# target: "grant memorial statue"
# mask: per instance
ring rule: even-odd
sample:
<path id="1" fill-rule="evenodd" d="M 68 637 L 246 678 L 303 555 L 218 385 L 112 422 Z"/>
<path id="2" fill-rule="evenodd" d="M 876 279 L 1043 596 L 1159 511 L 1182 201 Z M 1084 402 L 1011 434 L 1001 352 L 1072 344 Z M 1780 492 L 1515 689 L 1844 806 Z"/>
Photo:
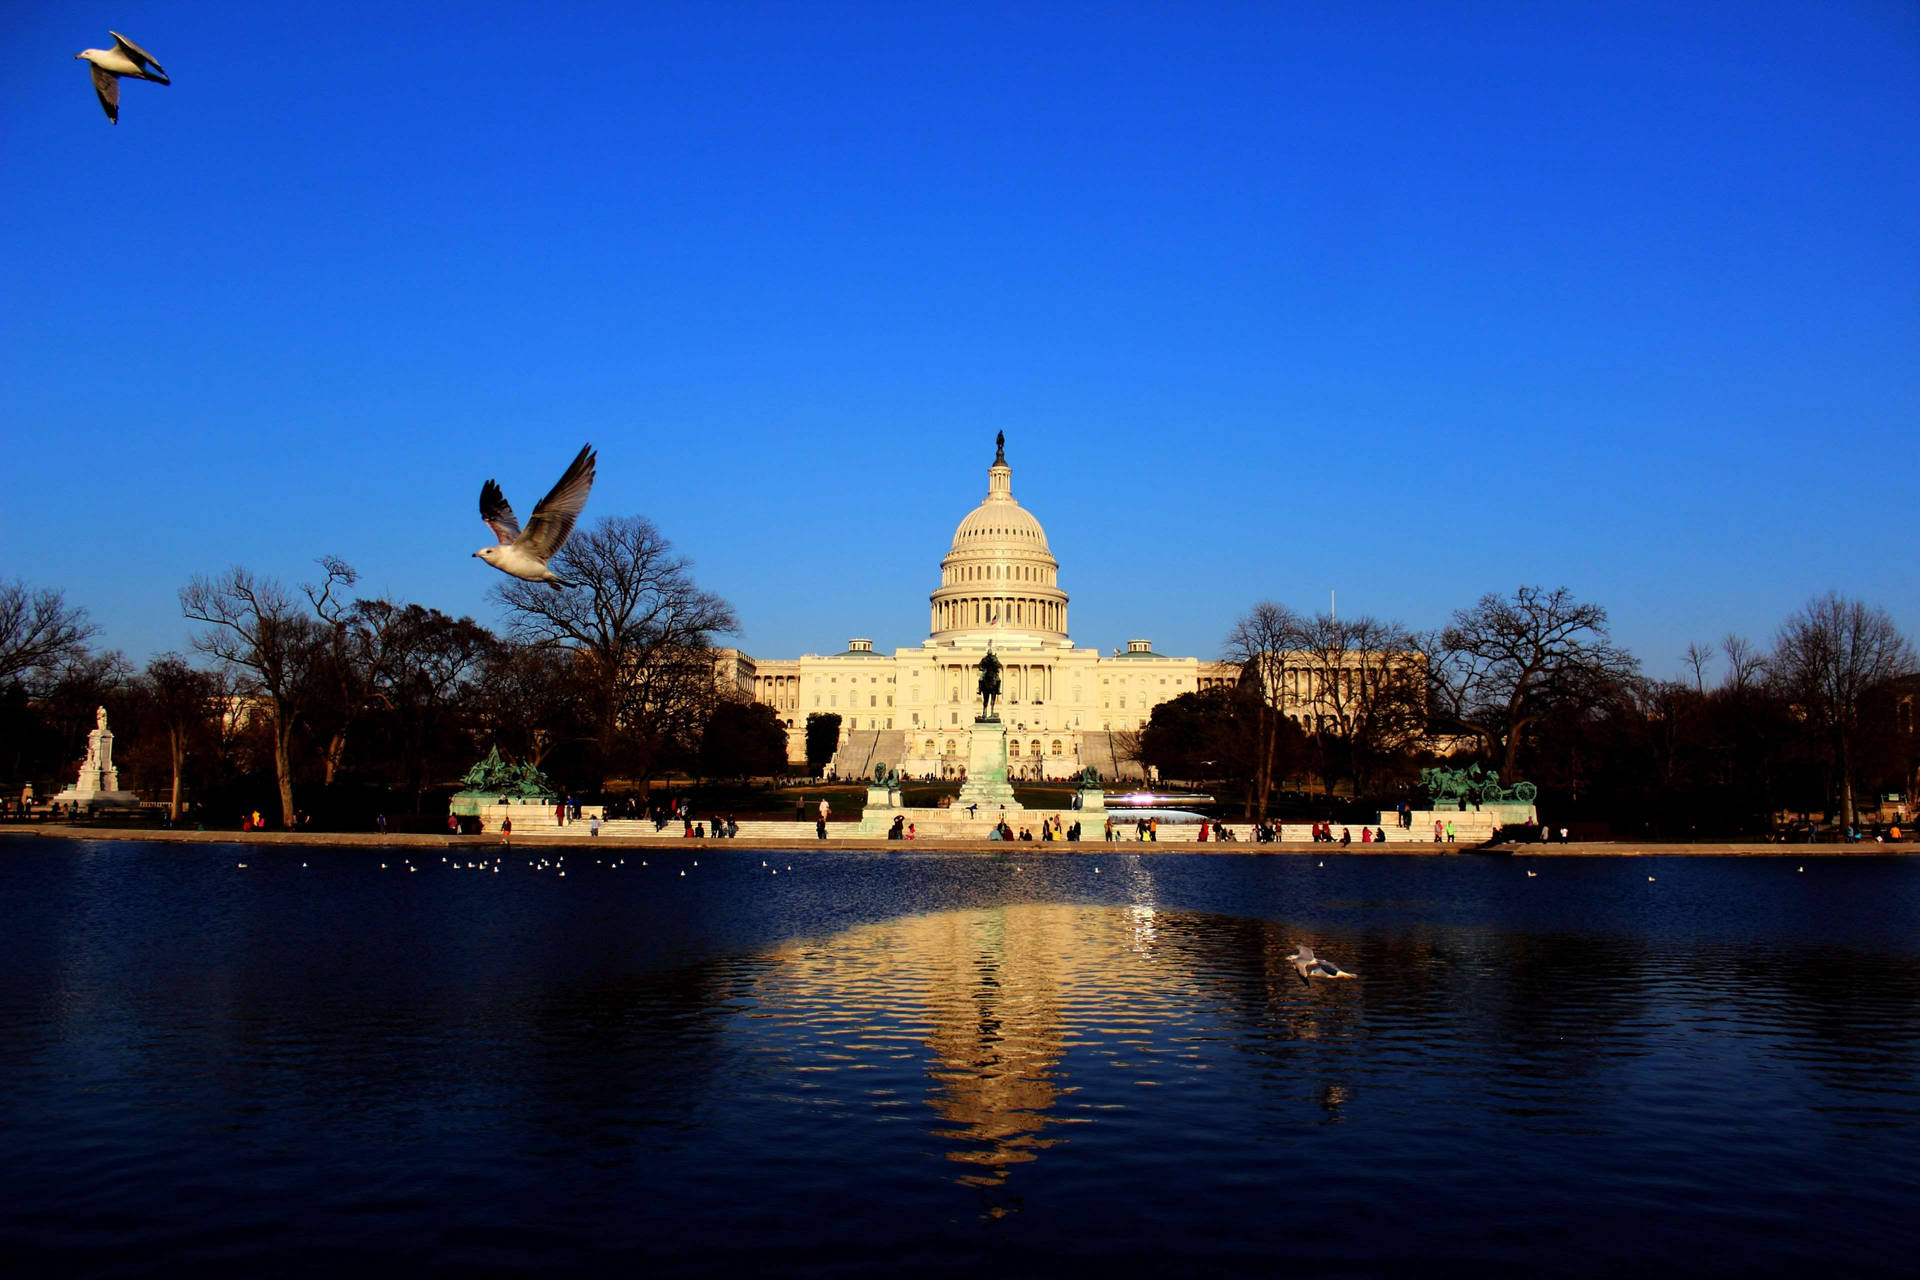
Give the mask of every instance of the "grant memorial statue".
<path id="1" fill-rule="evenodd" d="M 982 712 L 975 720 L 975 727 L 968 737 L 967 773 L 955 805 L 969 810 L 979 822 L 998 821 L 1003 812 L 1021 810 L 1008 779 L 1008 751 L 1006 729 L 995 713 L 995 704 L 1002 690 L 1000 659 L 989 649 L 978 664 L 978 690 L 982 699 Z"/>
<path id="2" fill-rule="evenodd" d="M 979 676 L 978 689 L 983 701 L 983 711 L 978 719 L 982 722 L 997 722 L 997 717 L 994 713 L 994 704 L 1001 692 L 1001 665 L 995 654 L 990 649 L 978 664 Z"/>

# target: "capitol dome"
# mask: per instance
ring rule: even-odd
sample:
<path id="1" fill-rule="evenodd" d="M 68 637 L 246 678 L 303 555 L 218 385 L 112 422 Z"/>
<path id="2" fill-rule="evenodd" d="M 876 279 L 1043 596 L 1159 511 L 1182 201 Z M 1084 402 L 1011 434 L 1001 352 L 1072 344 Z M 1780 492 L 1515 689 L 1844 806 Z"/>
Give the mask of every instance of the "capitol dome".
<path id="1" fill-rule="evenodd" d="M 1058 565 L 1050 551 L 1044 530 L 1036 517 L 1020 505 L 1011 492 L 1011 470 L 1004 457 L 1004 438 L 1001 434 L 989 477 L 989 491 L 981 503 L 958 523 L 949 552 L 941 563 L 941 585 L 931 596 L 931 640 L 953 642 L 963 636 L 1026 637 L 1054 643 L 1066 643 L 1068 596 L 1058 588 Z"/>
<path id="2" fill-rule="evenodd" d="M 1009 493 L 1001 494 L 990 492 L 989 497 L 959 522 L 950 551 L 956 553 L 996 544 L 1004 545 L 1008 549 L 1050 554 L 1045 533 L 1037 518 L 1015 501 Z"/>

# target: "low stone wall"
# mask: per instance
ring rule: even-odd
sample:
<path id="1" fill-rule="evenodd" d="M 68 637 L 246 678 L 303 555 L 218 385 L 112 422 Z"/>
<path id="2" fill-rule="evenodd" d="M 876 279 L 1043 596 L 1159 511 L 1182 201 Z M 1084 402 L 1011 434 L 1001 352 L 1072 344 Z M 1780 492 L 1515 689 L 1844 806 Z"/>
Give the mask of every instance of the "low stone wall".
<path id="1" fill-rule="evenodd" d="M 1154 852 L 1303 855 L 1325 857 L 1429 853 L 1464 856 L 1567 857 L 1623 857 L 1752 856 L 1812 859 L 1869 856 L 1920 856 L 1920 842 L 1805 845 L 1732 842 L 1677 844 L 1638 842 L 1476 846 L 1403 846 L 1315 844 L 1290 838 L 1281 844 L 1211 842 L 1200 844 L 1168 834 L 1181 829 L 1163 825 L 1160 843 L 1143 845 L 1129 839 L 1122 847 L 1103 842 L 1096 827 L 1079 843 L 990 841 L 975 837 L 917 841 L 912 844 L 857 836 L 851 823 L 830 824 L 828 840 L 817 840 L 812 823 L 776 822 L 741 824 L 740 838 L 728 840 L 685 838 L 677 825 L 645 838 L 607 834 L 592 838 L 585 823 L 546 829 L 523 843 L 516 816 L 513 844 L 531 847 L 602 845 L 645 848 L 677 845 L 694 849 L 738 847 L 803 853 L 808 850 L 858 850 L 903 852 L 912 847 L 944 852 L 1042 852 L 1060 854 Z M 444 848 L 499 846 L 499 835 L 451 836 L 418 834 L 245 832 L 168 829 L 79 827 L 50 823 L 0 829 L 1 833 L 76 840 L 304 847 Z M 777 831 L 749 833 L 749 825 Z"/>

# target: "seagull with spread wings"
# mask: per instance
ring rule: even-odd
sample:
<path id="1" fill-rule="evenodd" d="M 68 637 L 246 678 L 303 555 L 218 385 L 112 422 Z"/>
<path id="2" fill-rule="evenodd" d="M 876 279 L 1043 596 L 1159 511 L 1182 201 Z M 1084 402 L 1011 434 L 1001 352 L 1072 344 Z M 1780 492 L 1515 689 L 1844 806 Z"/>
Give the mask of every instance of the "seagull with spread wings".
<path id="1" fill-rule="evenodd" d="M 74 58 L 89 61 L 93 81 L 99 100 L 110 122 L 117 125 L 119 102 L 119 78 L 125 75 L 170 86 L 170 79 L 152 56 L 119 33 L 110 31 L 115 46 L 111 50 L 88 49 L 76 54 Z"/>
<path id="2" fill-rule="evenodd" d="M 1312 947 L 1297 943 L 1296 950 L 1286 957 L 1292 964 L 1304 985 L 1311 986 L 1310 979 L 1315 977 L 1327 979 L 1352 979 L 1358 977 L 1354 973 L 1344 970 L 1331 961 L 1316 957 Z"/>
<path id="3" fill-rule="evenodd" d="M 575 585 L 553 574 L 547 563 L 567 539 L 585 504 L 595 476 L 596 456 L 590 443 L 583 448 L 553 488 L 535 507 L 524 532 L 500 487 L 491 478 L 483 485 L 479 503 L 481 518 L 494 532 L 499 542 L 472 553 L 505 573 L 528 581 L 545 582 L 557 588 Z"/>

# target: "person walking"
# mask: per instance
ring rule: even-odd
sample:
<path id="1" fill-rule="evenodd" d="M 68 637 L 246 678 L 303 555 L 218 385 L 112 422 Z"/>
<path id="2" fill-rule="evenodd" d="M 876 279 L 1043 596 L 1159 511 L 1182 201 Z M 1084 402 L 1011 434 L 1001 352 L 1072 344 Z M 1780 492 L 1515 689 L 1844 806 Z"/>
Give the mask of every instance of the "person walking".
<path id="1" fill-rule="evenodd" d="M 1455 843 L 1455 828 L 1452 820 L 1447 820 L 1445 824 L 1445 843 Z"/>
<path id="2" fill-rule="evenodd" d="M 501 842 L 504 847 L 510 845 L 510 840 L 512 829 L 512 825 L 510 815 L 502 818 L 501 829 Z"/>
<path id="3" fill-rule="evenodd" d="M 818 816 L 816 824 L 817 839 L 825 840 L 827 832 L 827 823 L 831 810 L 828 800 L 823 795 L 818 805 Z"/>

